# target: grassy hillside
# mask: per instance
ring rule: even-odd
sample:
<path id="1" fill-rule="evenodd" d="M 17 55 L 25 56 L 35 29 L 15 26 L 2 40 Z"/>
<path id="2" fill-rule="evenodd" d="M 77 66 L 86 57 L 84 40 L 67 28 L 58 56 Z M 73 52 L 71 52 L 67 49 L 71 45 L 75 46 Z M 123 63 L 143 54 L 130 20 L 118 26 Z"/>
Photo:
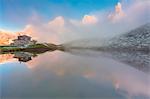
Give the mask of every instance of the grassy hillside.
<path id="1" fill-rule="evenodd" d="M 57 48 L 57 46 L 53 44 L 35 44 L 33 45 L 28 45 L 30 46 L 23 48 L 25 47 L 21 47 L 9 46 L 0 46 L 0 52 L 10 52 L 21 51 L 34 52 L 34 51 L 37 52 L 35 51 L 39 52 L 50 51 L 58 49 Z"/>

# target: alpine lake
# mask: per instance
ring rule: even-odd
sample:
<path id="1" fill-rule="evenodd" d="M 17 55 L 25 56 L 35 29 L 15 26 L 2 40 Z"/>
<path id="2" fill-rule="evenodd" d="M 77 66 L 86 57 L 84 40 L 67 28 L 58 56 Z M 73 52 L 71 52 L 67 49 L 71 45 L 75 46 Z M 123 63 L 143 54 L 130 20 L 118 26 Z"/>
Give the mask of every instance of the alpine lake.
<path id="1" fill-rule="evenodd" d="M 117 51 L 109 52 L 89 51 L 87 50 L 68 52 L 56 50 L 46 51 L 41 53 L 20 51 L 14 52 L 6 52 L 0 54 L 0 99 L 149 99 L 150 97 L 150 81 L 150 53 L 142 52 L 136 51 L 138 52 L 121 52 Z"/>

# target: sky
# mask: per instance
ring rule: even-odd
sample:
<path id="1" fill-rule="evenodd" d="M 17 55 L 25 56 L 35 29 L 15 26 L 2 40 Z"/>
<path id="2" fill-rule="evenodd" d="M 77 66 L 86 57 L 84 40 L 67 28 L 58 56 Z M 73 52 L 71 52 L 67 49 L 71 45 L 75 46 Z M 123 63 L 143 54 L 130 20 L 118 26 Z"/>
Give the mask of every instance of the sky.
<path id="1" fill-rule="evenodd" d="M 135 28 L 148 22 L 150 22 L 149 12 L 150 0 L 0 0 L 0 28 L 1 34 L 9 33 L 9 34 L 21 32 L 29 35 L 41 42 L 47 42 L 60 43 L 69 41 L 77 39 L 88 38 L 102 38 L 111 37 L 118 34 L 123 33 Z"/>
<path id="2" fill-rule="evenodd" d="M 29 21 L 30 17 L 31 17 L 35 14 L 40 14 L 43 18 L 45 21 L 53 18 L 60 15 L 67 18 L 72 18 L 79 19 L 84 15 L 89 13 L 93 11 L 102 10 L 112 7 L 119 1 L 117 0 L 37 0 L 0 0 L 0 10 L 1 14 L 0 23 L 1 21 L 0 26 L 7 29 L 16 29 L 22 27 Z"/>

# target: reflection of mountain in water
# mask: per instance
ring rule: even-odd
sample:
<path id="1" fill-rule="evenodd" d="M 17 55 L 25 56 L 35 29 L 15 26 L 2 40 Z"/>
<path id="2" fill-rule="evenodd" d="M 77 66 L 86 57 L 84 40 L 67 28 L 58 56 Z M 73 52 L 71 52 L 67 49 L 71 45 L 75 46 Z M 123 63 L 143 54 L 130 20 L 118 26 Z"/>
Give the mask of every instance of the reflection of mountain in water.
<path id="1" fill-rule="evenodd" d="M 14 54 L 14 58 L 17 58 L 19 60 L 17 61 L 23 62 L 27 62 L 33 59 L 31 58 L 36 55 L 30 54 L 32 53 L 23 52 L 19 52 Z"/>
<path id="2" fill-rule="evenodd" d="M 11 61 L 13 59 L 18 59 L 18 61 L 23 62 L 27 62 L 33 59 L 32 58 L 32 57 L 36 57 L 38 55 L 36 54 L 25 52 L 19 52 L 7 53 L 9 52 L 0 54 L 0 59 L 1 57 L 0 62 L 1 63 L 5 63 L 3 62 Z"/>
<path id="3" fill-rule="evenodd" d="M 70 51 L 68 52 L 74 55 L 76 55 L 88 57 L 97 57 L 95 58 L 101 57 L 105 57 L 110 58 L 123 63 L 128 65 L 134 68 L 144 72 L 146 73 L 150 73 L 150 52 L 144 51 L 124 51 L 118 50 L 114 51 L 116 50 L 106 51 L 98 51 L 97 49 L 91 50 L 81 49 L 83 50 L 77 49 L 73 49 Z"/>
<path id="4" fill-rule="evenodd" d="M 100 57 L 102 54 L 102 56 L 109 57 L 116 60 L 135 68 L 146 73 L 149 73 L 150 71 L 150 53 L 140 51 L 136 51 L 130 52 L 126 51 L 122 52 L 124 51 L 114 51 L 108 52 L 109 51 L 102 53 L 100 53 Z M 19 60 L 17 61 L 23 62 L 27 62 L 33 60 L 31 59 L 37 56 L 37 54 L 30 53 L 26 52 L 19 52 L 15 53 L 11 53 L 13 54 L 13 57 L 10 58 L 15 58 Z M 86 50 L 86 54 L 83 50 L 78 50 L 80 51 L 76 51 L 76 53 L 71 53 L 77 55 L 81 54 L 79 55 L 84 55 L 95 56 L 95 53 L 89 51 L 87 52 Z M 9 55 L 5 54 L 7 55 L 3 54 L 3 58 L 5 58 L 4 55 L 7 56 Z"/>
<path id="5" fill-rule="evenodd" d="M 129 65 L 141 71 L 145 72 L 150 73 L 150 53 L 139 51 L 128 52 L 126 51 L 127 52 L 118 51 L 114 51 L 109 53 L 107 51 L 107 55 L 105 56 L 110 55 L 108 56 L 114 59 Z"/>

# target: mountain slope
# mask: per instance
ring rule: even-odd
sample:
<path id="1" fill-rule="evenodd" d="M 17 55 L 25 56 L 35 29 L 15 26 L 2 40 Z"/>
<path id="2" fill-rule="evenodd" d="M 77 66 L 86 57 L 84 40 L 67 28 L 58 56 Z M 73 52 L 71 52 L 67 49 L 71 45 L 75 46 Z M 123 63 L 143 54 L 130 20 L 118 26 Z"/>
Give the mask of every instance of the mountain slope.
<path id="1" fill-rule="evenodd" d="M 120 50 L 124 49 L 127 49 L 132 50 L 130 49 L 135 50 L 148 50 L 149 52 L 150 48 L 150 23 L 148 23 L 144 25 L 129 32 L 117 37 L 113 38 L 112 39 L 108 41 L 108 45 L 110 49 L 122 49 Z"/>

